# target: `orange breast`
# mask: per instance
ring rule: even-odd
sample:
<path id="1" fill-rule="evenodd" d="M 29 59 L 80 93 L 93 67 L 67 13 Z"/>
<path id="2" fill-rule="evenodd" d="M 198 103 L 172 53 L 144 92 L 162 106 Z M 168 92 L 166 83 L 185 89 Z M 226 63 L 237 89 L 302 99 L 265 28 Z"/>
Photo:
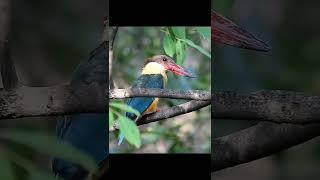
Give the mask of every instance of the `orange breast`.
<path id="1" fill-rule="evenodd" d="M 155 98 L 155 99 L 151 105 L 149 107 L 144 113 L 144 114 L 148 114 L 156 112 L 159 100 L 159 98 Z"/>

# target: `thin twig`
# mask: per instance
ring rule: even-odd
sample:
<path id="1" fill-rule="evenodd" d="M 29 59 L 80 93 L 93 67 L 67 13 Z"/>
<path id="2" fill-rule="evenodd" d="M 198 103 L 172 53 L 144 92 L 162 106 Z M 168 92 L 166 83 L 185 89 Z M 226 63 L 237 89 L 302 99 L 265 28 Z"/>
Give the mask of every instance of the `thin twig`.
<path id="1" fill-rule="evenodd" d="M 116 36 L 118 31 L 118 27 L 112 27 L 111 36 L 109 44 L 109 89 L 114 88 L 113 78 L 112 74 L 113 56 L 113 49 Z"/>

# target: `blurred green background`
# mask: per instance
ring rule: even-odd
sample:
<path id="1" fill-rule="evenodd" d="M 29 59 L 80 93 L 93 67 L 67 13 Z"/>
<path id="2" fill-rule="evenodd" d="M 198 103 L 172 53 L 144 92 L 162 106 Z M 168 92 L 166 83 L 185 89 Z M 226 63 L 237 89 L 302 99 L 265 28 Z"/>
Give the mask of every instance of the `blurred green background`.
<path id="1" fill-rule="evenodd" d="M 89 58 L 89 53 L 98 46 L 103 28 L 103 24 L 104 18 L 107 14 L 107 1 L 103 0 L 83 1 L 85 0 L 45 1 L 31 0 L 25 1 L 15 0 L 11 0 L 12 6 L 12 21 L 10 33 L 10 37 L 12 58 L 15 64 L 19 79 L 24 84 L 30 86 L 49 86 L 64 83 L 70 80 L 73 71 L 81 60 L 85 60 Z M 33 132 L 39 131 L 50 134 L 54 134 L 55 128 L 56 120 L 64 117 L 37 117 L 33 118 L 23 118 L 12 120 L 0 120 L 0 129 L 1 132 L 8 128 L 14 128 L 27 129 Z M 13 144 L 9 144 L 1 139 L 0 146 L 1 151 L 8 147 L 33 162 L 36 167 L 50 173 L 51 169 L 50 156 L 33 150 L 22 145 Z M 19 175 L 22 179 L 26 179 L 26 172 L 20 169 Z M 9 155 L 1 153 L 0 156 L 9 157 Z M 2 82 L 0 82 L 0 86 L 2 89 Z M 1 163 L 5 162 L 1 158 Z"/>
<path id="2" fill-rule="evenodd" d="M 211 153 L 211 144 L 210 140 L 211 136 L 211 115 L 209 106 L 197 111 L 192 112 L 162 121 L 139 126 L 142 136 L 142 146 L 138 149 L 130 145 L 126 142 L 118 146 L 114 133 L 110 133 L 109 137 L 110 141 L 109 145 L 110 153 L 188 153 L 192 152 L 197 153 Z M 166 27 L 120 27 L 114 44 L 112 75 L 115 84 L 115 88 L 126 88 L 130 87 L 140 74 L 145 59 L 154 55 L 165 54 L 163 47 L 163 39 L 165 35 L 164 31 Z M 184 77 L 180 77 L 168 72 L 168 89 L 185 89 L 211 90 L 211 59 L 201 53 L 192 47 L 188 46 L 185 60 L 183 66 L 192 68 L 198 78 L 191 79 Z M 211 44 L 210 40 L 204 39 L 195 31 L 195 27 L 188 27 L 186 36 L 198 45 L 210 53 L 211 48 Z M 160 110 L 186 102 L 185 100 L 165 99 L 161 99 L 159 106 Z"/>
<path id="3" fill-rule="evenodd" d="M 296 0 L 288 1 L 264 0 L 259 1 L 247 0 L 228 0 L 224 1 L 212 1 L 212 8 L 218 12 L 229 18 L 272 46 L 272 51 L 268 53 L 263 53 L 239 49 L 219 44 L 215 44 L 213 48 L 213 53 L 215 56 L 213 74 L 215 85 L 215 90 L 225 90 L 252 91 L 264 89 L 275 89 L 296 91 L 315 94 L 319 94 L 320 90 L 320 73 L 319 69 L 320 63 L 320 17 L 316 14 L 320 5 L 320 1 L 312 1 L 304 2 Z M 214 179 L 224 180 L 235 179 L 257 179 L 261 180 L 274 179 L 282 179 L 299 180 L 303 178 L 314 179 L 318 179 L 319 175 L 320 157 L 320 137 L 314 139 L 285 151 L 273 155 L 266 158 L 221 171 L 211 177 Z M 249 121 L 215 120 L 214 122 L 213 137 L 223 136 L 256 124 L 256 122 Z"/>

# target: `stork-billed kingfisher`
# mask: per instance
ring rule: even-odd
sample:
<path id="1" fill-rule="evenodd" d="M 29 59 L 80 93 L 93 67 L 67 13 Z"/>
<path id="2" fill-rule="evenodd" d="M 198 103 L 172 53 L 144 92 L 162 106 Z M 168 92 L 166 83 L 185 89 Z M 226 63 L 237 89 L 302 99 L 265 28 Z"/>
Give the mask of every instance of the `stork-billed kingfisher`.
<path id="1" fill-rule="evenodd" d="M 162 89 L 166 86 L 168 79 L 166 74 L 169 70 L 177 75 L 189 77 L 195 77 L 186 69 L 176 64 L 172 58 L 165 55 L 157 55 L 146 59 L 141 74 L 131 87 L 134 88 L 153 88 Z M 135 97 L 128 100 L 127 104 L 138 111 L 139 111 L 142 116 L 148 114 L 158 111 L 157 106 L 160 98 L 154 97 Z M 129 118 L 135 121 L 139 118 L 135 114 L 127 112 L 126 115 Z M 118 144 L 119 145 L 122 143 L 124 136 L 123 134 L 120 134 Z"/>

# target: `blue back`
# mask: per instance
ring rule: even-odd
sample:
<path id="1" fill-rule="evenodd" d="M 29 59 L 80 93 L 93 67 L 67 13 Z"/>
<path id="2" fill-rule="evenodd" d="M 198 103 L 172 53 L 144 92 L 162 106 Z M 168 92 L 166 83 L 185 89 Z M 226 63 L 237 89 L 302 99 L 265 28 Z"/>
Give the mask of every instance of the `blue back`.
<path id="1" fill-rule="evenodd" d="M 162 89 L 164 88 L 164 84 L 163 77 L 161 74 L 143 74 L 136 80 L 132 86 L 132 88 L 153 88 Z M 153 102 L 155 99 L 155 97 L 135 97 L 128 100 L 127 104 L 133 108 L 140 112 L 140 114 L 144 113 Z M 135 120 L 137 116 L 132 113 L 126 112 L 126 116 L 133 120 Z M 124 139 L 124 135 L 121 133 L 119 137 L 118 145 L 120 145 Z"/>
<path id="2" fill-rule="evenodd" d="M 163 77 L 161 74 L 143 74 L 145 75 L 141 75 L 134 83 L 132 87 L 133 88 L 155 88 L 162 89 L 164 88 L 164 84 Z M 155 97 L 136 97 L 128 100 L 127 104 L 141 113 L 145 112 L 155 99 Z M 128 117 L 131 119 L 135 119 L 136 117 L 134 114 L 130 113 L 127 112 L 126 115 Z"/>

